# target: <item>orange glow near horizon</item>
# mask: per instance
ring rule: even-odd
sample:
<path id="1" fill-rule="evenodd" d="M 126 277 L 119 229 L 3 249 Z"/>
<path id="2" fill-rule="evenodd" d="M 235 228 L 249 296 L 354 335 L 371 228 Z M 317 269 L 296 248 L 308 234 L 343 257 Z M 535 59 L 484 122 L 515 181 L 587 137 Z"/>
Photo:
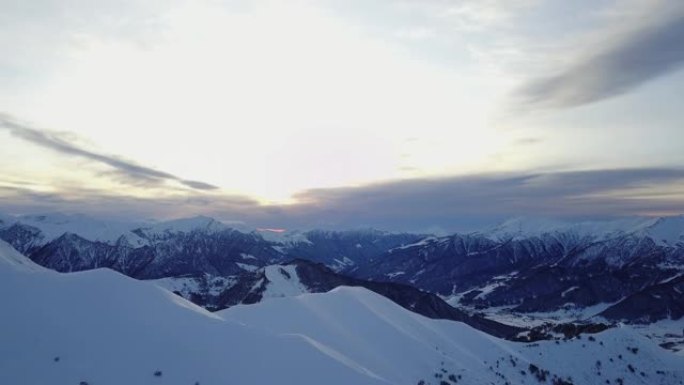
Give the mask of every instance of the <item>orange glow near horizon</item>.
<path id="1" fill-rule="evenodd" d="M 282 233 L 286 232 L 287 231 L 286 229 L 278 228 L 257 228 L 257 231 L 265 232 Z"/>

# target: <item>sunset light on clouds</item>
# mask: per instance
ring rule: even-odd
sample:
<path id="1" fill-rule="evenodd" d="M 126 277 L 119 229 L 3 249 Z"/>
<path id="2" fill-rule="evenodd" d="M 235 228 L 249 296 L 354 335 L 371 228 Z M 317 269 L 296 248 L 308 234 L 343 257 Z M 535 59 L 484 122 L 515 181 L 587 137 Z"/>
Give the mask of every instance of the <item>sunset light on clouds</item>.
<path id="1" fill-rule="evenodd" d="M 469 212 L 483 194 L 491 197 L 500 217 L 535 210 L 545 215 L 612 216 L 679 212 L 684 206 L 684 153 L 680 142 L 684 75 L 684 7 L 673 1 L 607 1 L 550 2 L 536 1 L 250 1 L 102 1 L 96 5 L 75 1 L 2 1 L 0 45 L 5 53 L 0 61 L 0 205 L 6 212 L 23 213 L 35 210 L 80 211 L 101 215 L 143 214 L 152 217 L 172 217 L 199 213 L 266 226 L 311 226 L 315 222 L 359 226 L 388 224 L 402 229 L 410 218 L 447 227 L 459 225 L 443 215 L 489 221 L 488 213 Z M 370 216 L 357 202 L 376 199 L 396 205 Z M 569 188 L 559 195 L 554 188 L 558 183 Z M 570 214 L 563 209 L 569 204 L 578 209 Z"/>

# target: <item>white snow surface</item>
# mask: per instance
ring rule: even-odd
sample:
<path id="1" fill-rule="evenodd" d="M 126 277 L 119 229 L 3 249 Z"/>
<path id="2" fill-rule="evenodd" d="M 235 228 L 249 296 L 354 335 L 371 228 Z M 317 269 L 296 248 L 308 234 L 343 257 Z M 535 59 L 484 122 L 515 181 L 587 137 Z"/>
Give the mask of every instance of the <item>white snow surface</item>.
<path id="1" fill-rule="evenodd" d="M 361 288 L 339 288 L 324 294 L 311 294 L 268 300 L 255 305 L 239 306 L 216 313 L 210 313 L 151 283 L 132 279 L 106 269 L 63 274 L 36 267 L 5 244 L 0 243 L 0 301 L 4 309 L 0 322 L 0 384 L 77 384 L 84 380 L 93 385 L 135 384 L 241 384 L 354 385 L 377 384 L 414 385 L 423 378 L 430 385 L 438 384 L 433 374 L 442 372 L 462 376 L 459 385 L 501 383 L 496 371 L 512 384 L 536 384 L 531 375 L 521 373 L 531 362 L 564 378 L 572 376 L 574 385 L 596 384 L 595 360 L 602 359 L 604 378 L 624 378 L 626 383 L 644 383 L 638 373 L 645 370 L 649 384 L 676 384 L 683 378 L 684 358 L 665 351 L 627 328 L 611 330 L 596 336 L 597 341 L 576 340 L 562 343 L 544 342 L 530 345 L 499 340 L 457 322 L 429 319 L 403 309 L 386 298 Z M 627 347 L 639 347 L 638 355 L 627 352 Z M 608 358 L 619 354 L 625 359 L 608 362 Z M 629 373 L 626 364 L 634 365 L 637 373 Z M 665 375 L 656 374 L 655 370 L 665 370 Z"/>
<path id="2" fill-rule="evenodd" d="M 444 320 L 433 320 L 405 310 L 384 297 L 360 288 L 340 287 L 330 292 L 275 299 L 253 305 L 240 305 L 218 312 L 221 317 L 278 334 L 295 335 L 306 335 L 333 350 L 335 356 L 346 362 L 353 362 L 393 384 L 415 384 L 422 379 L 428 384 L 439 384 L 433 375 L 445 369 L 447 373 L 463 376 L 458 384 L 487 384 L 504 382 L 495 372 L 502 374 L 512 384 L 534 384 L 539 382 L 528 374 L 520 374 L 532 363 L 563 378 L 572 377 L 574 384 L 596 384 L 596 359 L 603 360 L 600 380 L 624 378 L 626 383 L 644 383 L 638 372 L 643 370 L 652 384 L 675 384 L 681 379 L 684 369 L 684 359 L 666 351 L 626 328 L 617 328 L 595 335 L 596 341 L 578 340 L 558 342 L 546 341 L 533 344 L 515 343 L 494 338 L 461 323 Z M 626 347 L 638 347 L 639 354 L 629 353 Z M 637 374 L 631 373 L 627 368 L 628 363 L 637 369 Z M 668 372 L 665 376 L 656 375 L 655 370 L 664 370 Z M 509 363 L 512 358 L 516 361 L 516 367 Z"/>
<path id="3" fill-rule="evenodd" d="M 224 319 L 148 282 L 137 281 L 106 269 L 67 274 L 25 267 L 31 262 L 17 261 L 18 255 L 6 251 L 9 246 L 0 247 L 0 302 L 3 308 L 0 327 L 0 384 L 78 384 L 83 381 L 96 385 L 141 384 L 240 384 L 244 385 L 283 384 L 388 384 L 334 356 L 324 344 L 302 335 L 278 335 L 248 327 Z M 160 378 L 153 375 L 156 371 L 162 371 Z"/>
<path id="4" fill-rule="evenodd" d="M 264 267 L 265 276 L 268 281 L 265 291 L 262 294 L 262 300 L 268 299 L 301 295 L 309 292 L 306 286 L 302 284 L 296 270 L 296 266 L 292 265 L 272 265 Z"/>
<path id="5" fill-rule="evenodd" d="M 626 326 L 635 330 L 658 344 L 668 344 L 670 345 L 669 349 L 674 351 L 679 355 L 684 357 L 684 318 L 676 320 L 668 319 L 645 325 L 634 324 Z"/>
<path id="6" fill-rule="evenodd" d="M 52 271 L 37 264 L 15 250 L 12 246 L 1 240 L 0 241 L 0 274 L 4 271 L 31 272 L 35 272 L 48 273 Z"/>
<path id="7" fill-rule="evenodd" d="M 249 272 L 253 272 L 258 270 L 259 268 L 260 267 L 250 264 L 236 262 L 236 265 L 241 268 L 241 269 Z"/>

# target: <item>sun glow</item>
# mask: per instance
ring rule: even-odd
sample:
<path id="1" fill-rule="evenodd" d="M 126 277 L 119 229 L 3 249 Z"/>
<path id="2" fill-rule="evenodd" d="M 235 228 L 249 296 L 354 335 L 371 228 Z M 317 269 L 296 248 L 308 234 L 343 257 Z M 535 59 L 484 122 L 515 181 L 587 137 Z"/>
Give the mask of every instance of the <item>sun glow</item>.
<path id="1" fill-rule="evenodd" d="M 311 188 L 357 185 L 382 180 L 468 172 L 485 164 L 500 144 L 484 119 L 492 102 L 482 88 L 475 87 L 473 80 L 458 76 L 455 71 L 413 59 L 403 47 L 393 42 L 368 37 L 363 31 L 315 8 L 267 3 L 241 12 L 206 3 L 192 3 L 169 12 L 158 20 L 164 28 L 140 39 L 105 39 L 92 35 L 73 35 L 75 43 L 57 76 L 16 99 L 11 108 L 42 127 L 72 132 L 91 141 L 94 147 L 171 173 L 220 186 L 225 192 L 247 194 L 265 203 L 289 203 L 295 192 Z"/>

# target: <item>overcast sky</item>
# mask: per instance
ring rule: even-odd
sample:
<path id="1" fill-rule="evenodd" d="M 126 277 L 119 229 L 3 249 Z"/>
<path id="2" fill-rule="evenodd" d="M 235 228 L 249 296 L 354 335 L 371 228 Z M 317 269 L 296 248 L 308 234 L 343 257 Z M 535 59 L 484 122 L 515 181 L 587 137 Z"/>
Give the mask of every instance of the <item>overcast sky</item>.
<path id="1" fill-rule="evenodd" d="M 100 215 L 164 218 L 203 214 L 264 227 L 347 227 L 372 226 L 393 229 L 461 229 L 491 223 L 510 216 L 607 217 L 634 215 L 670 215 L 684 213 L 684 2 L 673 0 L 582 0 L 578 1 L 498 0 L 309 0 L 275 1 L 221 0 L 0 0 L 0 211 L 15 214 L 54 211 Z"/>

